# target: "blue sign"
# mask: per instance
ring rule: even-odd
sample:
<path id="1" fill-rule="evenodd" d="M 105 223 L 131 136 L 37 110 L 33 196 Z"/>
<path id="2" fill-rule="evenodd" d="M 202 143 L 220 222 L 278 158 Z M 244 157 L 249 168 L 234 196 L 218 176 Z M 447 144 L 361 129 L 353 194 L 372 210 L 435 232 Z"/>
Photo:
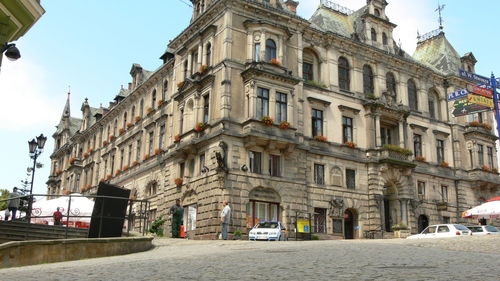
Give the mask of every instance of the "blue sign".
<path id="1" fill-rule="evenodd" d="M 468 89 L 463 89 L 450 93 L 448 93 L 448 101 L 464 97 L 468 95 L 470 93 L 466 90 Z"/>
<path id="2" fill-rule="evenodd" d="M 459 76 L 462 78 L 469 80 L 474 81 L 478 83 L 486 85 L 491 87 L 490 80 L 489 78 L 475 74 L 475 73 L 470 72 L 460 69 L 459 70 Z"/>

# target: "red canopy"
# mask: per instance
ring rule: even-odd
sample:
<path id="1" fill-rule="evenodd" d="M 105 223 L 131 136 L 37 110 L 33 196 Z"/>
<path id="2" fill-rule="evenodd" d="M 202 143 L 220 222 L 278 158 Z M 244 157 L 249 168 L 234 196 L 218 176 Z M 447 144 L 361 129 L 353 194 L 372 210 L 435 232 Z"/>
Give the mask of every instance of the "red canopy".
<path id="1" fill-rule="evenodd" d="M 500 196 L 496 196 L 498 197 L 494 197 L 488 200 L 487 201 L 487 202 L 496 201 L 500 201 Z"/>

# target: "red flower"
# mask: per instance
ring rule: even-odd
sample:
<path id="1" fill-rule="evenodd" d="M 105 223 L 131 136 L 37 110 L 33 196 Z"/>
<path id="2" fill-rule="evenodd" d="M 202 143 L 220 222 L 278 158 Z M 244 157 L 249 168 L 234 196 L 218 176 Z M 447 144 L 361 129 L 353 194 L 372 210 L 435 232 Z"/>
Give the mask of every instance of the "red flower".
<path id="1" fill-rule="evenodd" d="M 179 178 L 181 177 L 177 178 L 174 180 L 174 181 L 177 186 L 181 186 L 183 183 L 183 178 Z"/>
<path id="2" fill-rule="evenodd" d="M 314 136 L 314 140 L 315 139 L 322 142 L 326 142 L 327 140 L 328 139 L 324 136 Z"/>

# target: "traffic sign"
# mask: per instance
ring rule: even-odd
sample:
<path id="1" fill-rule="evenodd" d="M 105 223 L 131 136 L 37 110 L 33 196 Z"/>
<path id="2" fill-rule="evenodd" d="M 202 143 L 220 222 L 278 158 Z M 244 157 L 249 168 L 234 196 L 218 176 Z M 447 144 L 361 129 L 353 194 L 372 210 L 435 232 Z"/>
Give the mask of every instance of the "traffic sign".
<path id="1" fill-rule="evenodd" d="M 493 91 L 490 89 L 483 88 L 475 85 L 469 84 L 467 84 L 467 91 L 474 94 L 483 96 L 491 99 L 493 95 Z"/>
<path id="2" fill-rule="evenodd" d="M 480 105 L 491 108 L 495 107 L 494 106 L 493 99 L 478 95 L 473 94 L 469 94 L 467 97 L 469 103 Z"/>
<path id="3" fill-rule="evenodd" d="M 462 89 L 451 93 L 448 93 L 448 101 L 454 100 L 455 99 L 462 98 L 468 95 L 469 93 L 466 89 Z"/>
<path id="4" fill-rule="evenodd" d="M 459 76 L 465 79 L 477 82 L 478 83 L 486 85 L 491 87 L 490 80 L 489 78 L 483 76 L 470 72 L 460 69 L 459 70 Z"/>

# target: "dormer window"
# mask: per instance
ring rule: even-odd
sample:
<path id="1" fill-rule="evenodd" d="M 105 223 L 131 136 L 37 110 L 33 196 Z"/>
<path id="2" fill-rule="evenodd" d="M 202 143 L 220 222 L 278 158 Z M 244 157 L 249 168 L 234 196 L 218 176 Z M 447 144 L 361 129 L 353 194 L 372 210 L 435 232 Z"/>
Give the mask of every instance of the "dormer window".
<path id="1" fill-rule="evenodd" d="M 386 33 L 384 33 L 386 32 L 382 33 L 382 38 L 383 44 L 385 47 L 388 43 L 388 39 Z"/>
<path id="2" fill-rule="evenodd" d="M 379 10 L 377 9 L 375 9 L 374 12 L 375 16 L 381 17 L 379 16 L 381 15 Z"/>
<path id="3" fill-rule="evenodd" d="M 274 59 L 276 59 L 276 43 L 271 39 L 267 39 L 266 42 L 266 61 L 268 61 L 268 62 Z"/>

